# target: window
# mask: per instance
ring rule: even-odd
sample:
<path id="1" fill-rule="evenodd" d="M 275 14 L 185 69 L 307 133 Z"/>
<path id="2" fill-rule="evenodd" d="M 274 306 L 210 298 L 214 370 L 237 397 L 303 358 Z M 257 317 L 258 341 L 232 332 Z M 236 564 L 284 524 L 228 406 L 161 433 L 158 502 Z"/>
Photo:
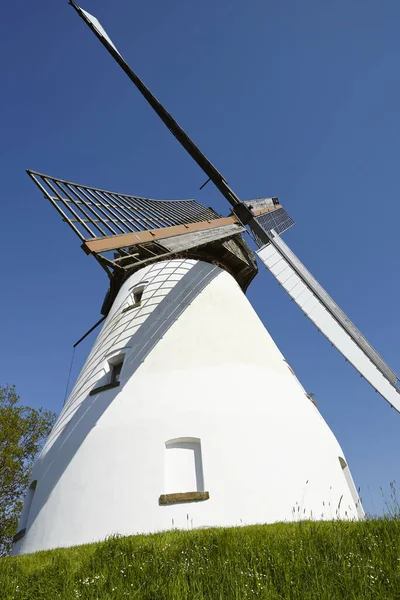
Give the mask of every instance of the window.
<path id="1" fill-rule="evenodd" d="M 166 493 L 204 491 L 204 481 L 200 440 L 196 438 L 177 438 L 166 442 L 166 482 Z"/>
<path id="2" fill-rule="evenodd" d="M 358 517 L 362 519 L 365 515 L 364 511 L 361 504 L 361 500 L 359 496 L 347 464 L 343 457 L 338 456 L 338 459 L 344 475 L 345 479 L 354 502 Z"/>
<path id="3" fill-rule="evenodd" d="M 209 499 L 209 492 L 205 491 L 202 460 L 201 443 L 200 439 L 196 438 L 178 438 L 167 441 L 165 445 L 165 494 L 161 495 L 158 502 L 162 505 L 174 504 L 186 502 L 197 502 Z"/>
<path id="4" fill-rule="evenodd" d="M 293 369 L 289 363 L 284 359 L 283 360 L 284 362 L 287 366 L 292 374 L 296 377 L 295 373 Z"/>
<path id="5" fill-rule="evenodd" d="M 118 362 L 110 365 L 110 384 L 118 385 L 120 381 L 120 376 L 122 368 L 123 362 L 123 358 Z"/>
<path id="6" fill-rule="evenodd" d="M 15 543 L 19 540 L 25 535 L 28 522 L 29 515 L 32 504 L 33 499 L 35 490 L 37 485 L 37 480 L 33 480 L 28 489 L 24 503 L 18 531 L 13 538 L 13 543 Z"/>
<path id="7" fill-rule="evenodd" d="M 142 298 L 145 285 L 143 284 L 133 289 L 133 293 L 134 305 L 140 306 Z"/>
<path id="8" fill-rule="evenodd" d="M 116 387 L 120 385 L 121 373 L 125 356 L 125 354 L 118 354 L 109 359 L 108 363 L 109 369 L 108 375 L 106 381 L 101 385 L 96 387 L 90 391 L 89 395 L 95 395 L 100 392 Z M 104 382 L 104 377 L 102 381 Z"/>
<path id="9" fill-rule="evenodd" d="M 133 287 L 132 289 L 133 303 L 122 310 L 122 314 L 133 309 L 136 308 L 140 307 L 142 303 L 142 298 L 145 287 L 147 283 L 147 281 Z"/>

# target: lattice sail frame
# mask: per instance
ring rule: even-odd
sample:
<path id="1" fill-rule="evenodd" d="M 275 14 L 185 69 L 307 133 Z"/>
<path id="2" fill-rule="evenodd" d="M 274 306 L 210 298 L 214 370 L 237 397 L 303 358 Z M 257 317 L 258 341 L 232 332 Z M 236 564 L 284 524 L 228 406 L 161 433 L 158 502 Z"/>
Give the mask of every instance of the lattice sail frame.
<path id="1" fill-rule="evenodd" d="M 28 169 L 28 174 L 82 241 L 95 238 L 156 229 L 189 223 L 216 220 L 221 217 L 213 209 L 205 207 L 194 200 L 155 200 L 117 193 L 70 182 L 33 171 Z"/>
<path id="2" fill-rule="evenodd" d="M 75 183 L 30 170 L 27 173 L 82 242 L 82 246 L 87 254 L 93 254 L 110 276 L 116 270 L 131 267 L 133 263 L 140 263 L 163 254 L 165 250 L 152 243 L 151 247 L 148 243 L 161 237 L 148 232 L 166 232 L 170 229 L 180 225 L 215 221 L 221 217 L 214 210 L 205 207 L 194 200 L 156 200 L 112 192 Z M 92 248 L 90 244 L 100 240 L 106 241 L 100 249 Z M 130 252 L 129 247 L 140 245 L 140 252 Z"/>
<path id="3" fill-rule="evenodd" d="M 110 275 L 117 270 L 127 270 L 142 264 L 210 243 L 219 240 L 229 239 L 246 231 L 236 215 L 222 217 L 211 208 L 206 207 L 194 200 L 155 200 L 108 191 L 60 179 L 28 169 L 27 173 L 82 242 L 82 247 L 87 254 L 93 254 Z M 265 219 L 270 215 L 284 212 L 284 223 L 293 222 L 280 205 L 277 198 L 264 198 L 248 202 L 254 213 Z M 279 218 L 271 220 L 271 224 L 278 225 Z"/>

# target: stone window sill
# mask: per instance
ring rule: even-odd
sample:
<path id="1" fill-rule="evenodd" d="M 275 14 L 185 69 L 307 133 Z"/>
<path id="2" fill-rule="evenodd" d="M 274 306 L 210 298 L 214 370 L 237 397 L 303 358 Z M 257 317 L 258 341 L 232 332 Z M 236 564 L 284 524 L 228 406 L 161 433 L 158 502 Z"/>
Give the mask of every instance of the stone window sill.
<path id="1" fill-rule="evenodd" d="M 95 395 L 98 393 L 114 388 L 120 386 L 120 382 L 116 382 L 112 383 L 109 383 L 102 386 L 100 386 L 91 390 L 89 394 L 90 396 Z"/>
<path id="2" fill-rule="evenodd" d="M 159 497 L 159 505 L 168 505 L 182 503 L 195 502 L 208 500 L 210 496 L 208 491 L 203 492 L 190 492 L 184 493 L 164 494 Z"/>
<path id="3" fill-rule="evenodd" d="M 12 540 L 14 544 L 15 543 L 24 537 L 26 532 L 26 528 L 23 528 L 14 535 L 14 536 Z"/>

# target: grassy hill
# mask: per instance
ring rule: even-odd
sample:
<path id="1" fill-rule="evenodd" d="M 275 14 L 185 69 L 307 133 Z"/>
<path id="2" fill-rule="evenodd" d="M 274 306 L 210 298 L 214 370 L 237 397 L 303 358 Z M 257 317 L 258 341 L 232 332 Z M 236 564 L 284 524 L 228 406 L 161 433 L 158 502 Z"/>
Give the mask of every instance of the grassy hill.
<path id="1" fill-rule="evenodd" d="M 114 537 L 100 543 L 65 549 L 49 551 L 18 557 L 0 559 L 0 600 L 82 599 L 117 600 L 127 599 L 146 600 L 222 600 L 254 598 L 273 600 L 333 600 L 400 599 L 400 518 L 385 518 L 356 523 L 348 522 L 303 522 L 230 528 L 167 532 L 146 536 Z"/>

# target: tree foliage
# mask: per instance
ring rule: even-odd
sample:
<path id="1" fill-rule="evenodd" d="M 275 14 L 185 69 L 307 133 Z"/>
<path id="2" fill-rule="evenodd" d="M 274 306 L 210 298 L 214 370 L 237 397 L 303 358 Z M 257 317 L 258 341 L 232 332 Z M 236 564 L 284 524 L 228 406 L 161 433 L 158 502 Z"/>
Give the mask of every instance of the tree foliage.
<path id="1" fill-rule="evenodd" d="M 12 538 L 16 532 L 24 498 L 35 459 L 51 429 L 56 416 L 53 412 L 41 408 L 37 410 L 33 408 L 20 404 L 19 399 L 14 386 L 0 387 L 0 557 L 8 554 L 12 546 Z"/>

